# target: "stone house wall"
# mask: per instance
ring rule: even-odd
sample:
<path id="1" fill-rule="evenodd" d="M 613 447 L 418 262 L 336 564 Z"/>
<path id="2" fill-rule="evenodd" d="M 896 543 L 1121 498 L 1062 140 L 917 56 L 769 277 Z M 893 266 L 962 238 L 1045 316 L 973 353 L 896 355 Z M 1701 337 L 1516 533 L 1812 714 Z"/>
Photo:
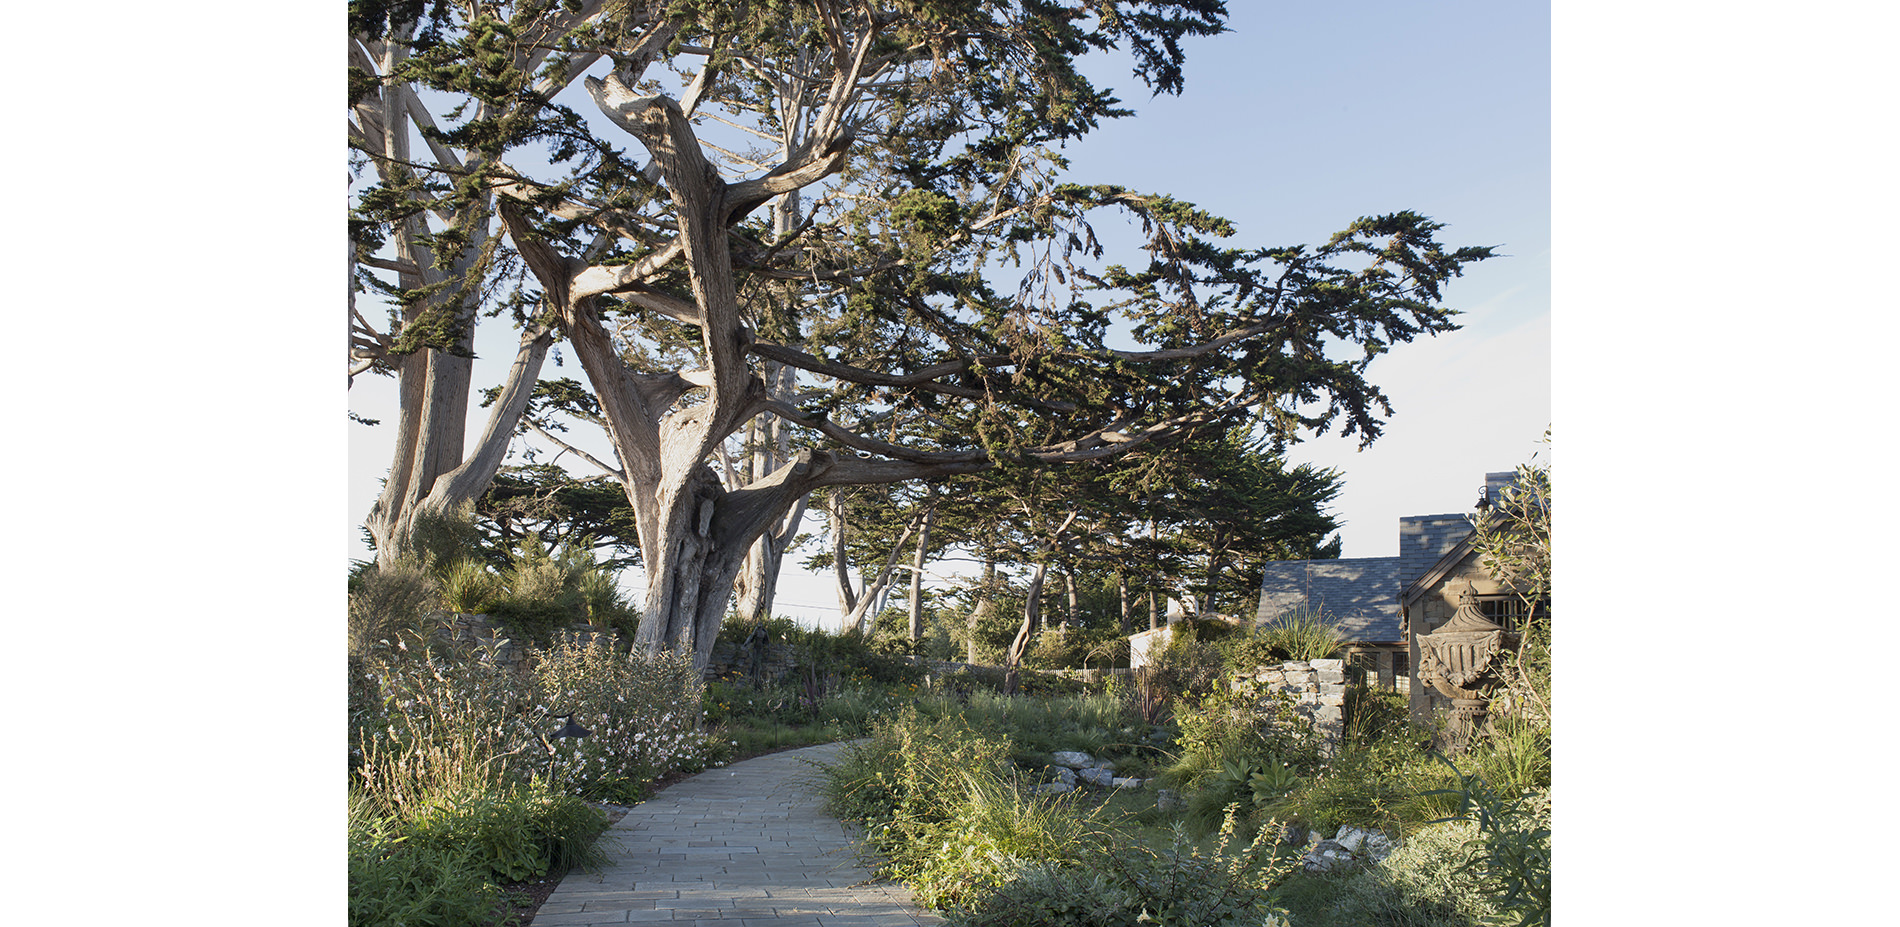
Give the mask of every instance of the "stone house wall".
<path id="1" fill-rule="evenodd" d="M 474 650 L 480 652 L 484 659 L 526 676 L 533 668 L 530 654 L 531 642 L 513 640 L 514 634 L 484 615 L 459 613 L 451 614 L 449 620 L 435 630 L 434 635 L 437 642 L 458 650 Z M 584 625 L 566 629 L 561 633 L 581 644 L 589 643 L 598 635 L 612 635 L 610 630 L 598 630 Z"/>

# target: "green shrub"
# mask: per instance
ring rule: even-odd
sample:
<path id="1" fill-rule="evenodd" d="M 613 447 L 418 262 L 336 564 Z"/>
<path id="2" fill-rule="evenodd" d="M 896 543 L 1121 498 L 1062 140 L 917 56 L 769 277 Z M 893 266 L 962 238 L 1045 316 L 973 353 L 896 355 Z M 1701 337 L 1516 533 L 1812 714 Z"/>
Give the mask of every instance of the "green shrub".
<path id="1" fill-rule="evenodd" d="M 985 771 L 1002 776 L 1007 748 L 1003 742 L 972 729 L 960 716 L 926 716 L 915 706 L 907 706 L 877 726 L 871 738 L 848 745 L 837 763 L 826 768 L 823 791 L 834 815 L 858 821 L 893 820 L 924 822 L 951 820 L 963 793 L 962 775 L 967 771 Z"/>
<path id="2" fill-rule="evenodd" d="M 1518 917 L 1517 927 L 1550 923 L 1551 901 L 1551 818 L 1548 792 L 1528 792 L 1509 797 L 1496 791 L 1478 775 L 1459 771 L 1451 761 L 1439 757 L 1459 781 L 1453 789 L 1459 802 L 1459 817 L 1474 823 L 1478 832 L 1466 870 L 1477 874 L 1500 909 Z"/>
<path id="3" fill-rule="evenodd" d="M 950 700 L 925 698 L 878 723 L 870 740 L 852 744 L 825 772 L 823 789 L 832 813 L 865 824 L 866 844 L 878 857 L 880 871 L 909 885 L 922 905 L 937 907 L 957 903 L 993 890 L 1025 860 L 1061 858 L 1088 838 L 1096 824 L 1068 799 L 1027 795 L 1020 788 L 1008 737 L 995 727 L 1007 700 L 997 697 L 964 714 Z"/>
<path id="4" fill-rule="evenodd" d="M 348 923 L 353 927 L 382 927 L 399 924 L 421 927 L 481 927 L 491 922 L 503 897 L 482 867 L 473 862 L 473 849 L 439 845 L 409 846 L 396 823 L 372 814 L 364 803 L 352 801 L 348 837 Z"/>
<path id="5" fill-rule="evenodd" d="M 552 793 L 539 784 L 524 784 L 498 790 L 439 797 L 428 807 L 405 818 L 411 831 L 410 844 L 423 849 L 467 850 L 466 864 L 478 867 L 494 879 L 517 882 L 540 877 L 572 867 L 596 865 L 606 857 L 595 841 L 608 825 L 604 814 L 575 796 Z"/>
<path id="6" fill-rule="evenodd" d="M 395 809 L 360 787 L 352 791 L 350 807 L 350 923 L 370 925 L 401 924 L 484 925 L 493 923 L 500 897 L 497 881 L 519 881 L 601 863 L 606 857 L 596 841 L 608 825 L 604 814 L 575 797 L 549 792 L 541 782 L 429 794 Z"/>
<path id="7" fill-rule="evenodd" d="M 412 519 L 408 535 L 397 542 L 403 556 L 416 560 L 432 570 L 439 570 L 459 560 L 478 555 L 482 544 L 482 532 L 475 522 L 474 506 L 470 504 L 448 509 L 421 509 Z"/>
<path id="8" fill-rule="evenodd" d="M 1142 911 L 1135 893 L 1108 873 L 1062 862 L 1038 861 L 1021 864 L 996 891 L 976 899 L 955 913 L 952 922 L 969 927 L 1014 927 L 1018 925 L 1072 925 L 1092 927 L 1137 927 Z"/>
<path id="9" fill-rule="evenodd" d="M 817 708 L 817 718 L 820 723 L 833 723 L 848 736 L 864 736 L 870 733 L 876 720 L 897 708 L 899 703 L 890 690 L 876 690 L 861 688 L 847 688 L 829 694 Z"/>
<path id="10" fill-rule="evenodd" d="M 1176 623 L 1167 645 L 1151 657 L 1147 672 L 1150 686 L 1167 693 L 1169 699 L 1190 698 L 1197 699 L 1225 689 L 1231 671 L 1226 652 L 1245 632 L 1224 621 L 1187 619 Z"/>
<path id="11" fill-rule="evenodd" d="M 452 611 L 470 614 L 486 614 L 490 605 L 505 596 L 506 590 L 502 580 L 477 558 L 466 557 L 451 563 L 437 573 L 442 603 Z"/>
<path id="12" fill-rule="evenodd" d="M 1407 697 L 1395 691 L 1363 685 L 1352 685 L 1346 691 L 1342 742 L 1346 745 L 1369 745 L 1388 740 L 1415 742 L 1423 739 L 1423 734 L 1411 723 Z"/>
<path id="13" fill-rule="evenodd" d="M 1502 794 L 1513 795 L 1549 788 L 1551 772 L 1550 728 L 1545 724 L 1518 717 L 1505 716 L 1494 718 L 1480 748 L 1472 752 L 1478 775 Z"/>
<path id="14" fill-rule="evenodd" d="M 1251 629 L 1246 633 L 1233 635 L 1220 643 L 1219 648 L 1228 670 L 1237 673 L 1252 673 L 1263 667 L 1280 665 L 1289 659 L 1287 650 L 1256 629 Z"/>
<path id="15" fill-rule="evenodd" d="M 425 627 L 437 596 L 437 585 L 430 573 L 417 560 L 403 559 L 388 565 L 369 565 L 355 576 L 348 597 L 348 647 L 350 655 L 361 657 L 380 641 L 395 642 L 414 637 Z"/>
<path id="16" fill-rule="evenodd" d="M 1436 780 L 1417 778 L 1427 772 L 1427 758 L 1401 741 L 1389 741 L 1372 746 L 1343 749 L 1318 773 L 1280 799 L 1269 804 L 1265 811 L 1274 816 L 1330 835 L 1343 825 L 1376 828 L 1397 834 L 1419 825 L 1428 809 L 1421 809 L 1412 801 L 1424 785 L 1435 784 Z"/>
<path id="17" fill-rule="evenodd" d="M 1271 858 L 1264 835 L 1239 851 L 1239 809 L 1226 809 L 1218 847 L 1199 846 L 1182 829 L 1159 838 L 1142 835 L 1140 817 L 1154 815 L 1151 802 L 1140 815 L 1122 792 L 1105 799 L 1083 790 L 1053 797 L 1030 792 L 1034 777 L 1023 772 L 1058 749 L 1083 749 L 1120 767 L 1147 763 L 1149 726 L 1116 693 L 1044 699 L 1003 696 L 979 690 L 959 698 L 947 692 L 930 693 L 874 723 L 871 739 L 850 745 L 825 772 L 822 785 L 831 812 L 864 825 L 865 842 L 883 874 L 904 881 L 924 906 L 950 909 L 953 922 L 975 924 L 1271 924 L 1270 885 L 1292 863 Z"/>
<path id="18" fill-rule="evenodd" d="M 1013 781 L 982 769 L 961 771 L 951 783 L 953 790 L 948 797 L 955 813 L 947 819 L 920 823 L 906 833 L 905 862 L 893 872 L 912 887 L 920 904 L 939 908 L 989 895 L 1027 861 L 1069 860 L 1076 849 L 1089 843 L 1096 829 L 1092 818 L 1078 811 L 1074 798 L 1027 795 Z"/>
<path id="19" fill-rule="evenodd" d="M 1307 774 L 1318 770 L 1322 759 L 1319 739 L 1314 736 L 1310 722 L 1294 713 L 1288 696 L 1272 697 L 1264 710 L 1258 697 L 1224 688 L 1200 696 L 1183 698 L 1176 713 L 1178 755 L 1167 776 L 1178 786 L 1191 789 L 1202 786 L 1210 776 L 1217 774 L 1223 762 L 1231 759 L 1277 757 Z"/>
<path id="20" fill-rule="evenodd" d="M 1102 649 L 1104 635 L 1081 628 L 1058 627 L 1047 628 L 1036 637 L 1024 658 L 1024 666 L 1047 670 L 1082 668 L 1089 660 L 1092 653 Z M 1107 662 L 1106 658 L 1098 658 L 1098 664 Z"/>
<path id="21" fill-rule="evenodd" d="M 800 665 L 824 674 L 836 674 L 844 683 L 869 684 L 883 686 L 907 686 L 921 684 L 928 671 L 926 667 L 906 659 L 904 655 L 878 652 L 864 637 L 853 630 L 834 635 L 815 629 L 803 629 L 794 647 Z"/>
<path id="22" fill-rule="evenodd" d="M 965 696 L 975 693 L 1003 694 L 1007 689 L 1008 671 L 1001 666 L 966 665 L 938 676 L 934 682 L 935 688 Z M 1045 697 L 1059 697 L 1079 694 L 1087 691 L 1087 686 L 1080 681 L 1060 674 L 1044 672 L 1029 668 L 1018 668 L 1016 692 L 1022 696 Z"/>
<path id="23" fill-rule="evenodd" d="M 599 628 L 612 628 L 629 637 L 636 631 L 640 612 L 620 593 L 613 575 L 596 564 L 585 538 L 552 551 L 532 535 L 522 541 L 511 555 L 508 565 L 496 578 L 502 591 L 486 597 L 485 612 L 497 622 L 539 643 L 548 644 L 560 630 L 583 623 Z"/>

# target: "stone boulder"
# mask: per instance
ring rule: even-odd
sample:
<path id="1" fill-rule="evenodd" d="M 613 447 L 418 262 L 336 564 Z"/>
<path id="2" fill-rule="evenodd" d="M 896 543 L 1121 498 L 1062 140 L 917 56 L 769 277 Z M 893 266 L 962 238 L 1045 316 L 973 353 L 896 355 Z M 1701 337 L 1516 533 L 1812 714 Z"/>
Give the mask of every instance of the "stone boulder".
<path id="1" fill-rule="evenodd" d="M 1381 832 L 1347 825 L 1340 827 L 1333 839 L 1323 839 L 1316 833 L 1312 835 L 1313 842 L 1304 855 L 1302 863 L 1304 869 L 1311 872 L 1326 872 L 1346 869 L 1366 862 L 1377 863 L 1386 858 L 1397 845 L 1397 841 Z"/>
<path id="2" fill-rule="evenodd" d="M 1097 759 L 1086 753 L 1073 751 L 1059 751 L 1052 754 L 1052 763 L 1045 768 L 1045 774 L 1054 776 L 1056 781 L 1047 785 L 1059 784 L 1067 787 L 1059 791 L 1067 791 L 1080 784 L 1119 789 L 1142 789 L 1151 781 L 1133 777 L 1116 777 L 1112 762 Z M 1054 791 L 1039 787 L 1038 791 Z"/>
<path id="3" fill-rule="evenodd" d="M 1370 860 L 1375 863 L 1383 861 L 1396 847 L 1395 841 L 1378 830 L 1367 830 L 1349 826 L 1342 826 L 1333 840 L 1354 856 Z"/>
<path id="4" fill-rule="evenodd" d="M 1321 840 L 1303 856 L 1302 866 L 1308 872 L 1329 872 L 1348 868 L 1358 861 L 1353 855 L 1334 840 Z"/>

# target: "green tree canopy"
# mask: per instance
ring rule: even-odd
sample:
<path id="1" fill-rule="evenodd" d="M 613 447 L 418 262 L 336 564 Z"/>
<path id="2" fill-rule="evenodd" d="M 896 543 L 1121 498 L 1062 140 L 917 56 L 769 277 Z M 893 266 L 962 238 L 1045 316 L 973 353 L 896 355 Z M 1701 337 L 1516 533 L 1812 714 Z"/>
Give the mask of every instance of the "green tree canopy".
<path id="1" fill-rule="evenodd" d="M 1372 441 L 1390 408 L 1365 366 L 1393 345 L 1455 328 L 1442 285 L 1490 250 L 1441 246 L 1438 223 L 1409 211 L 1359 219 L 1316 246 L 1226 246 L 1230 224 L 1187 203 L 1122 187 L 1065 183 L 1059 145 L 1128 112 L 1077 68 L 1082 56 L 1112 48 L 1131 53 L 1136 75 L 1159 93 L 1184 88 L 1183 39 L 1221 32 L 1225 7 L 1209 0 L 1056 3 L 947 0 L 676 1 L 608 4 L 483 3 L 390 30 L 383 46 L 409 49 L 400 68 L 356 75 L 359 95 L 407 78 L 469 102 L 460 121 L 423 131 L 425 139 L 464 144 L 479 157 L 386 181 L 361 197 L 362 240 L 424 207 L 492 200 L 500 225 L 462 222 L 431 240 L 486 242 L 478 257 L 529 271 L 516 306 L 524 324 L 552 324 L 574 349 L 613 445 L 618 476 L 633 510 L 648 581 L 641 644 L 708 652 L 746 552 L 812 490 L 1110 459 L 1181 434 L 1210 433 L 1252 419 L 1276 443 L 1331 428 Z M 799 431 L 802 451 L 764 475 L 722 480 L 717 464 L 723 443 L 767 415 Z M 1092 223 L 1129 216 L 1145 236 L 1142 255 L 1106 255 Z M 597 60 L 612 68 L 582 81 L 599 116 L 587 121 L 548 93 Z M 530 139 L 547 145 L 548 168 L 506 163 L 503 154 Z M 390 24 L 422 6 L 385 7 Z"/>

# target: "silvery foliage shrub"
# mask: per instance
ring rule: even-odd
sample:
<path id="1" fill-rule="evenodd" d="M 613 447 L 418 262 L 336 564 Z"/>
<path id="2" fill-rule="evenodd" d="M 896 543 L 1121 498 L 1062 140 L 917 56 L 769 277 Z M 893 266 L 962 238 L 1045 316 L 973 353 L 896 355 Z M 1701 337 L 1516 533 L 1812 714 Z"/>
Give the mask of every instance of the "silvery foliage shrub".
<path id="1" fill-rule="evenodd" d="M 1261 830 L 1251 842 L 1244 843 L 1237 837 L 1238 807 L 1228 808 L 1216 847 L 1204 851 L 1178 829 L 1171 850 L 1157 850 L 1108 838 L 1095 854 L 1068 854 L 1068 858 L 1018 861 L 1007 879 L 993 890 L 972 898 L 953 912 L 952 920 L 964 927 L 1010 927 L 1023 924 L 1099 927 L 1286 927 L 1285 912 L 1273 906 L 1272 886 L 1298 865 L 1296 857 L 1274 855 L 1269 827 Z"/>
<path id="2" fill-rule="evenodd" d="M 1341 924 L 1385 924 L 1400 927 L 1468 927 L 1472 924 L 1490 922 L 1502 913 L 1470 866 L 1472 845 L 1479 835 L 1477 825 L 1469 821 L 1452 821 L 1422 827 L 1379 864 L 1353 873 L 1339 884 L 1330 921 Z"/>

